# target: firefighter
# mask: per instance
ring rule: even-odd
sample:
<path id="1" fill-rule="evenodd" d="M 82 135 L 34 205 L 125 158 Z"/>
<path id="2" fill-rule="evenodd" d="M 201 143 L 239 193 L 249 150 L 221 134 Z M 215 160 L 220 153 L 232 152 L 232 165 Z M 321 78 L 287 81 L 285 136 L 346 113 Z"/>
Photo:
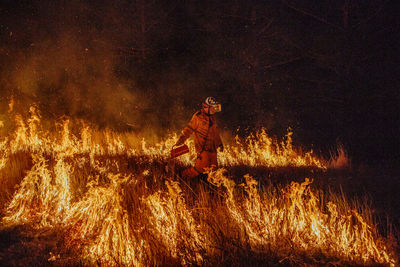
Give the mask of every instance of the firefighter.
<path id="1" fill-rule="evenodd" d="M 182 172 L 182 176 L 186 178 L 192 178 L 204 174 L 207 168 L 215 168 L 218 166 L 217 159 L 217 150 L 223 151 L 223 145 L 220 137 L 216 119 L 214 114 L 221 111 L 221 105 L 212 97 L 207 97 L 205 101 L 202 105 L 202 109 L 194 114 L 187 126 L 183 129 L 182 133 L 175 146 L 183 145 L 186 140 L 194 133 L 194 140 L 197 157 L 195 161 L 195 166 L 185 170 Z"/>

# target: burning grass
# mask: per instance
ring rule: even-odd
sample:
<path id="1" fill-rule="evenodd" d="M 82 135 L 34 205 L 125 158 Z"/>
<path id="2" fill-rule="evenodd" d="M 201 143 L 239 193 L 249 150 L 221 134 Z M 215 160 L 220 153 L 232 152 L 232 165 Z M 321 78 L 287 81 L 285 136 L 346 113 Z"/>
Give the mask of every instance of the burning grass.
<path id="1" fill-rule="evenodd" d="M 11 242 L 18 248 L 22 246 L 24 251 L 40 251 L 39 255 L 28 260 L 21 254 L 0 255 L 4 263 L 12 264 L 20 259 L 33 264 L 52 263 L 56 265 L 98 264 L 105 265 L 241 265 L 255 264 L 286 265 L 318 265 L 333 264 L 368 265 L 379 264 L 396 266 L 397 260 L 392 240 L 380 234 L 369 207 L 348 201 L 343 194 L 315 189 L 311 179 L 286 183 L 272 183 L 269 177 L 274 168 L 292 169 L 303 168 L 309 174 L 326 172 L 327 162 L 316 157 L 311 151 L 304 153 L 293 148 L 290 133 L 283 142 L 275 142 L 263 131 L 227 146 L 220 158 L 223 168 L 209 173 L 208 181 L 186 181 L 171 173 L 166 173 L 164 168 L 168 161 L 169 149 L 176 139 L 176 135 L 153 146 L 130 134 L 118 134 L 111 131 L 95 131 L 83 123 L 76 134 L 67 119 L 56 126 L 59 131 L 45 131 L 41 129 L 40 118 L 36 110 L 32 109 L 30 118 L 25 122 L 20 116 L 16 118 L 17 125 L 12 134 L 5 136 L 0 145 L 1 163 L 2 235 L 15 231 L 20 238 Z M 190 155 L 186 155 L 171 169 L 178 170 L 190 164 Z M 237 174 L 255 169 L 256 176 Z M 29 242 L 19 242 L 32 235 L 36 237 Z"/>

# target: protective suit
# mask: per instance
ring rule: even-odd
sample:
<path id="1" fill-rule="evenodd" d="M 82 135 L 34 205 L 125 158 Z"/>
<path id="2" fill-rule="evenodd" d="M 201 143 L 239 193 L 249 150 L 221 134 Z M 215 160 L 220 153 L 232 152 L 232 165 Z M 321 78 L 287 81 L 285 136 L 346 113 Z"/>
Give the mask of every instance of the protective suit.
<path id="1" fill-rule="evenodd" d="M 182 172 L 182 176 L 186 178 L 192 178 L 200 174 L 204 173 L 205 169 L 218 166 L 217 157 L 217 148 L 223 149 L 223 145 L 220 137 L 218 128 L 212 106 L 208 105 L 207 100 L 210 98 L 207 98 L 205 104 L 203 104 L 203 109 L 195 113 L 189 123 L 183 130 L 181 135 L 176 145 L 181 145 L 194 133 L 194 140 L 197 156 L 194 167 L 187 169 Z"/>

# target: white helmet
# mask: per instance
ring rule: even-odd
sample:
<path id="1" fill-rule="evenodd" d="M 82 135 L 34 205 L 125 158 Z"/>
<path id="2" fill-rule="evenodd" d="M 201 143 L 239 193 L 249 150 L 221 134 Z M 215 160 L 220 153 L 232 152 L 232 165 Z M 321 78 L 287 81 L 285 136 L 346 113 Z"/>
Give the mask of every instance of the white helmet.
<path id="1" fill-rule="evenodd" d="M 216 101 L 214 97 L 207 97 L 204 103 L 203 104 L 203 108 L 204 108 L 208 109 L 207 113 L 211 114 L 215 114 L 216 112 L 220 112 L 221 110 L 221 105 L 220 103 Z"/>

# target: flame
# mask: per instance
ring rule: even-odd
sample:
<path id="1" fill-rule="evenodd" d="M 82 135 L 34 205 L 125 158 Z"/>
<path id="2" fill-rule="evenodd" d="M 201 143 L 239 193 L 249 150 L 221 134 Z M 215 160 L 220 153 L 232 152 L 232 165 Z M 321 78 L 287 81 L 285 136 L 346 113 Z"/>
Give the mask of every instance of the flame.
<path id="1" fill-rule="evenodd" d="M 6 165 L 8 158 L 9 150 L 7 148 L 8 139 L 6 137 L 5 140 L 1 142 L 0 143 L 0 151 L 1 155 L 0 162 L 0 170 L 4 168 Z"/>
<path id="2" fill-rule="evenodd" d="M 284 249 L 296 249 L 310 251 L 319 251 L 326 255 L 334 255 L 351 261 L 371 264 L 371 259 L 379 263 L 389 263 L 394 266 L 395 262 L 388 252 L 383 240 L 377 233 L 374 226 L 355 210 L 348 210 L 346 205 L 341 205 L 336 196 L 330 196 L 331 200 L 326 204 L 310 186 L 312 182 L 308 177 L 303 183 L 294 182 L 279 191 L 269 188 L 263 196 L 258 189 L 258 182 L 249 175 L 245 175 L 245 183 L 241 185 L 247 193 L 246 197 L 238 199 L 233 196 L 236 184 L 223 175 L 224 169 L 220 169 L 210 174 L 210 181 L 227 189 L 225 203 L 228 208 L 230 217 L 236 222 L 237 226 L 247 233 L 250 239 L 249 243 L 255 251 L 259 251 L 266 247 L 273 247 L 280 250 L 279 253 L 284 253 Z"/>
<path id="3" fill-rule="evenodd" d="M 8 105 L 9 106 L 8 113 L 10 113 L 14 110 L 14 106 L 15 102 L 14 101 L 14 97 L 11 97 L 10 101 Z"/>
<path id="4" fill-rule="evenodd" d="M 182 190 L 180 187 L 178 182 L 173 182 L 165 181 L 169 192 L 166 195 L 161 192 L 157 192 L 145 198 L 144 201 L 150 210 L 151 215 L 150 220 L 150 224 L 155 234 L 169 249 L 173 257 L 179 257 L 181 260 L 181 264 L 185 265 L 191 263 L 200 264 L 204 261 L 200 252 L 210 243 L 205 235 L 201 231 L 201 225 L 196 222 L 182 195 Z"/>
<path id="5" fill-rule="evenodd" d="M 244 139 L 236 138 L 234 144 L 228 144 L 218 158 L 223 168 L 209 172 L 209 181 L 216 187 L 212 190 L 203 189 L 194 190 L 184 181 L 176 181 L 163 172 L 163 165 L 168 159 L 170 149 L 177 139 L 176 133 L 156 145 L 147 144 L 146 140 L 131 133 L 116 133 L 110 130 L 96 131 L 81 121 L 79 129 L 68 118 L 55 125 L 56 130 L 44 131 L 39 111 L 32 106 L 29 119 L 25 120 L 19 115 L 15 116 L 15 131 L 0 141 L 0 170 L 6 170 L 11 155 L 22 153 L 31 157 L 31 166 L 19 184 L 12 198 L 6 201 L 5 214 L 1 220 L 2 227 L 29 225 L 34 228 L 62 229 L 66 252 L 73 249 L 81 259 L 90 264 L 100 264 L 108 266 L 125 265 L 162 265 L 166 264 L 193 265 L 213 265 L 224 259 L 227 250 L 235 251 L 239 247 L 258 253 L 286 259 L 302 255 L 312 258 L 322 255 L 327 258 L 334 258 L 346 264 L 370 264 L 379 263 L 395 266 L 398 262 L 389 241 L 379 235 L 367 208 L 362 211 L 350 205 L 344 197 L 330 193 L 326 195 L 312 188 L 312 180 L 307 179 L 302 183 L 293 182 L 285 187 L 273 186 L 265 187 L 248 174 L 244 176 L 244 183 L 239 184 L 225 175 L 226 169 L 232 166 L 308 166 L 325 170 L 328 165 L 311 151 L 304 153 L 292 146 L 292 133 L 288 132 L 284 141 L 276 142 L 263 130 Z M 57 262 L 63 259 L 63 250 L 52 251 L 49 260 Z M 190 154 L 180 158 L 180 164 L 188 165 L 194 155 Z M 193 142 L 188 142 L 193 154 Z"/>
<path id="6" fill-rule="evenodd" d="M 227 145 L 219 159 L 222 165 L 230 166 L 235 165 L 258 166 L 275 167 L 290 166 L 294 166 L 298 167 L 303 166 L 311 166 L 323 169 L 326 169 L 326 165 L 314 155 L 312 150 L 305 153 L 298 152 L 293 148 L 292 141 L 292 136 L 293 132 L 289 131 L 286 136 L 286 141 L 274 142 L 272 138 L 268 136 L 264 128 L 262 130 L 245 138 L 244 142 L 237 137 L 236 138 L 236 145 Z"/>
<path id="7" fill-rule="evenodd" d="M 107 130 L 98 134 L 100 139 L 105 141 L 96 143 L 94 135 L 97 133 L 84 123 L 80 132 L 80 136 L 73 135 L 70 131 L 70 121 L 67 119 L 62 122 L 62 127 L 61 136 L 54 138 L 50 138 L 48 133 L 40 130 L 40 116 L 37 110 L 31 106 L 30 111 L 31 115 L 26 124 L 20 115 L 16 115 L 16 129 L 13 138 L 10 142 L 11 151 L 14 155 L 18 151 L 41 152 L 52 155 L 60 153 L 67 157 L 71 157 L 77 154 L 83 154 L 88 153 L 94 155 L 125 155 L 130 156 L 140 154 L 152 157 L 159 157 L 166 159 L 169 157 L 170 149 L 176 142 L 178 138 L 177 134 L 173 134 L 163 141 L 149 147 L 145 139 L 140 140 L 141 145 L 140 149 L 129 145 L 131 136 L 126 136 Z M 224 151 L 219 153 L 219 162 L 224 166 L 244 165 L 249 166 L 263 166 L 270 167 L 293 166 L 309 166 L 326 169 L 327 167 L 324 161 L 315 156 L 312 150 L 305 153 L 294 149 L 292 143 L 292 132 L 289 131 L 286 136 L 286 140 L 281 142 L 276 142 L 262 129 L 261 131 L 250 135 L 242 141 L 238 136 L 235 138 L 236 144 L 227 144 Z M 195 155 L 194 142 L 189 139 L 188 144 L 192 153 L 183 156 L 178 160 L 189 165 Z"/>
<path id="8" fill-rule="evenodd" d="M 96 260 L 100 259 L 105 265 L 112 265 L 117 263 L 121 263 L 126 265 L 130 263 L 140 263 L 144 249 L 148 245 L 145 240 L 136 237 L 133 232 L 130 226 L 127 211 L 122 204 L 122 197 L 121 187 L 130 177 L 128 176 L 124 177 L 109 174 L 108 177 L 110 184 L 109 186 L 100 186 L 98 177 L 91 179 L 88 184 L 88 190 L 82 199 L 73 204 L 68 211 L 63 223 L 74 229 L 70 237 L 70 241 L 80 241 L 84 240 L 86 244 L 83 251 L 83 257 L 89 260 Z"/>

